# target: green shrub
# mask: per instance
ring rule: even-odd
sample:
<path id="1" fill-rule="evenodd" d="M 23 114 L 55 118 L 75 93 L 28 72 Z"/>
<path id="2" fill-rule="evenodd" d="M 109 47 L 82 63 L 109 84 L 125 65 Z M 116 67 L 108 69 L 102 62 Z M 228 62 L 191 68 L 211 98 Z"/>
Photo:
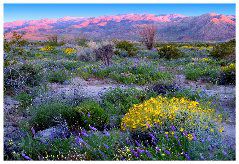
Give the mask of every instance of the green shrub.
<path id="1" fill-rule="evenodd" d="M 40 81 L 40 70 L 36 67 L 30 64 L 22 64 L 20 65 L 7 67 L 4 71 L 4 86 L 7 92 L 8 91 L 13 91 L 14 93 L 25 89 L 27 87 L 31 87 L 39 85 Z"/>
<path id="2" fill-rule="evenodd" d="M 20 100 L 21 107 L 24 108 L 25 108 L 31 104 L 32 100 L 33 97 L 29 94 L 24 92 L 22 92 L 16 96 L 16 98 L 19 102 Z"/>
<path id="3" fill-rule="evenodd" d="M 103 95 L 102 100 L 102 105 L 108 115 L 109 115 L 110 121 L 111 126 L 119 126 L 122 116 L 127 113 L 131 106 L 132 108 L 133 104 L 137 104 L 143 102 L 143 101 L 148 99 L 148 98 L 156 96 L 156 93 L 152 92 L 148 92 L 135 89 L 137 88 L 133 88 L 125 89 L 117 88 L 110 91 Z"/>
<path id="4" fill-rule="evenodd" d="M 79 37 L 75 39 L 75 41 L 77 45 L 83 47 L 87 47 L 88 46 L 87 44 L 88 40 L 85 38 L 81 38 Z"/>
<path id="5" fill-rule="evenodd" d="M 48 81 L 51 83 L 61 83 L 61 84 L 68 79 L 68 77 L 66 71 L 62 70 L 58 70 L 58 71 L 51 72 L 48 76 Z"/>
<path id="6" fill-rule="evenodd" d="M 160 57 L 168 59 L 174 59 L 178 58 L 182 56 L 182 52 L 176 47 L 171 45 L 167 45 L 165 46 L 164 46 L 160 48 L 158 48 L 158 53 Z"/>
<path id="7" fill-rule="evenodd" d="M 213 47 L 213 49 L 210 54 L 213 57 L 223 59 L 221 58 L 226 58 L 231 56 L 232 55 L 236 56 L 235 55 L 235 40 L 231 40 L 231 41 L 224 43 L 220 43 Z"/>
<path id="8" fill-rule="evenodd" d="M 75 106 L 75 110 L 80 116 L 80 120 L 79 118 L 80 125 L 86 129 L 90 129 L 89 126 L 92 126 L 98 129 L 104 129 L 104 126 L 108 119 L 107 115 L 103 108 L 101 108 L 99 104 L 96 102 L 91 100 L 87 100 L 81 103 L 76 107 Z"/>
<path id="9" fill-rule="evenodd" d="M 236 64 L 232 63 L 226 66 L 221 67 L 221 71 L 220 76 L 219 84 L 223 85 L 228 84 L 230 84 L 235 85 L 236 75 L 236 70 L 235 65 Z"/>
<path id="10" fill-rule="evenodd" d="M 29 122 L 30 126 L 35 128 L 35 130 L 42 130 L 56 125 L 60 122 L 66 120 L 67 123 L 70 128 L 75 126 L 76 124 L 78 127 L 79 117 L 73 107 L 63 104 L 54 102 L 52 103 L 50 103 L 39 106 L 32 109 L 31 108 L 32 117 Z"/>
<path id="11" fill-rule="evenodd" d="M 190 80 L 195 80 L 202 79 L 206 81 L 215 83 L 219 81 L 218 80 L 220 70 L 219 66 L 207 64 L 205 63 L 190 63 L 185 66 L 184 71 L 186 78 Z"/>
<path id="12" fill-rule="evenodd" d="M 75 70 L 77 68 L 78 64 L 78 62 L 74 61 L 65 61 L 62 63 L 65 68 L 66 69 L 70 71 Z"/>
<path id="13" fill-rule="evenodd" d="M 133 43 L 126 41 L 118 41 L 120 42 L 116 43 L 116 48 L 117 50 L 115 52 L 116 55 L 120 55 L 120 51 L 126 51 L 129 57 L 135 56 L 137 53 L 137 49 L 134 45 Z"/>

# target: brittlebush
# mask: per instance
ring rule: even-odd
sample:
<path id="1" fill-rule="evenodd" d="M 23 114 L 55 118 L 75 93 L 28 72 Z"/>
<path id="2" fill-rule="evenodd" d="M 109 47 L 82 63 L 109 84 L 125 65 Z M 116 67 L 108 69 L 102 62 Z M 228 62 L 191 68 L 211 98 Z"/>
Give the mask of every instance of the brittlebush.
<path id="1" fill-rule="evenodd" d="M 128 113 L 126 113 L 122 120 L 121 125 L 122 130 L 126 130 L 135 131 L 137 130 L 144 131 L 151 127 L 157 126 L 165 130 L 171 125 L 175 125 L 179 129 L 184 129 L 188 131 L 194 131 L 195 129 L 199 130 L 199 129 L 203 130 L 215 128 L 215 122 L 221 120 L 220 115 L 218 118 L 215 114 L 215 110 L 208 107 L 204 107 L 195 101 L 188 100 L 184 98 L 169 98 L 158 96 L 159 97 L 149 99 L 141 104 L 135 105 L 130 109 Z"/>
<path id="2" fill-rule="evenodd" d="M 72 48 L 65 48 L 64 51 L 65 54 L 70 55 L 76 53 L 76 49 Z"/>

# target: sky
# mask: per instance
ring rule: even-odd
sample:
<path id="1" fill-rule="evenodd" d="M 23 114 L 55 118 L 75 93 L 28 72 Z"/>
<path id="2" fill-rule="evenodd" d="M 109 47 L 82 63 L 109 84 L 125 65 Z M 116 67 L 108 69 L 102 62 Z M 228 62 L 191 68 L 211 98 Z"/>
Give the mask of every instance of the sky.
<path id="1" fill-rule="evenodd" d="M 235 4 L 4 4 L 4 22 L 9 22 L 17 20 L 33 20 L 47 18 L 59 18 L 67 16 L 78 17 L 94 17 L 106 15 L 113 15 L 133 13 L 144 14 L 154 14 L 158 15 L 165 14 L 182 14 L 188 16 L 192 16 L 199 15 L 207 13 L 214 13 L 230 15 L 235 15 Z"/>

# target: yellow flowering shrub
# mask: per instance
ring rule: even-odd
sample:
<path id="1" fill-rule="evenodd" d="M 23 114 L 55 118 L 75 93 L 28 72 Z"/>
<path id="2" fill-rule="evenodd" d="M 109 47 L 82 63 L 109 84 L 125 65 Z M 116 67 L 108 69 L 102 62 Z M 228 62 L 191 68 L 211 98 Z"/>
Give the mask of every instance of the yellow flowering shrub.
<path id="1" fill-rule="evenodd" d="M 49 51 L 53 51 L 54 49 L 54 47 L 52 46 L 45 46 L 39 49 L 42 51 L 49 52 Z"/>
<path id="2" fill-rule="evenodd" d="M 226 72 L 235 71 L 236 67 L 235 69 L 235 63 L 231 63 L 231 64 L 227 66 L 223 66 L 221 67 L 222 71 Z"/>
<path id="3" fill-rule="evenodd" d="M 143 131 L 155 125 L 158 125 L 162 127 L 169 127 L 170 125 L 174 125 L 178 127 L 180 131 L 187 130 L 191 130 L 201 128 L 205 130 L 210 128 L 214 128 L 212 122 L 213 121 L 217 121 L 217 117 L 215 117 L 215 110 L 208 107 L 204 107 L 195 101 L 188 100 L 184 98 L 169 98 L 158 96 L 159 97 L 149 99 L 141 104 L 135 105 L 128 111 L 122 119 L 121 125 L 121 129 L 124 130 L 128 129 L 129 131 L 139 130 Z"/>
<path id="4" fill-rule="evenodd" d="M 65 48 L 64 51 L 64 53 L 69 55 L 72 54 L 76 53 L 76 49 L 72 48 Z"/>

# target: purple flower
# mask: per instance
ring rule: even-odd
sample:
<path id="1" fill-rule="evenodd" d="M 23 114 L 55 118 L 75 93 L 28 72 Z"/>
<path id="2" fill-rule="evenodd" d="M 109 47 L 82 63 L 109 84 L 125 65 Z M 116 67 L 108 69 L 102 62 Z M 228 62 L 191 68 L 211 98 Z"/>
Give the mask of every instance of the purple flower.
<path id="1" fill-rule="evenodd" d="M 195 134 L 193 132 L 192 136 L 193 134 L 193 140 L 197 140 L 197 138 Z"/>
<path id="2" fill-rule="evenodd" d="M 88 112 L 87 116 L 90 117 L 90 112 Z"/>
<path id="3" fill-rule="evenodd" d="M 151 133 L 149 134 L 152 139 L 152 140 L 156 140 L 155 136 Z"/>
<path id="4" fill-rule="evenodd" d="M 188 154 L 186 153 L 184 154 L 187 160 L 190 160 L 190 158 Z"/>
<path id="5" fill-rule="evenodd" d="M 94 127 L 89 125 L 90 129 L 94 131 L 96 131 L 98 130 Z"/>
<path id="6" fill-rule="evenodd" d="M 22 152 L 22 157 L 27 160 L 32 160 L 30 157 L 23 153 Z"/>
<path id="7" fill-rule="evenodd" d="M 135 141 L 136 144 L 139 148 L 141 145 L 136 139 Z"/>
<path id="8" fill-rule="evenodd" d="M 176 128 L 173 124 L 171 127 L 172 131 L 176 131 Z"/>
<path id="9" fill-rule="evenodd" d="M 163 151 L 168 155 L 172 154 L 169 152 L 171 151 L 166 150 Z"/>
<path id="10" fill-rule="evenodd" d="M 31 131 L 33 135 L 34 137 L 36 133 L 34 127 L 33 128 L 32 126 Z"/>
<path id="11" fill-rule="evenodd" d="M 81 144 L 86 144 L 86 143 L 82 138 L 78 137 L 76 137 L 76 143 Z"/>
<path id="12" fill-rule="evenodd" d="M 226 157 L 227 153 L 225 150 L 224 150 L 222 151 L 223 155 L 225 155 Z"/>
<path id="13" fill-rule="evenodd" d="M 104 134 L 107 136 L 110 136 L 110 133 L 108 131 L 104 130 Z"/>
<path id="14" fill-rule="evenodd" d="M 135 151 L 132 149 L 130 149 L 130 150 L 135 157 L 138 158 L 139 157 L 139 153 L 138 155 L 137 151 Z"/>
<path id="15" fill-rule="evenodd" d="M 83 136 L 88 137 L 89 136 L 84 129 L 83 131 L 82 129 L 81 134 Z"/>
<path id="16" fill-rule="evenodd" d="M 139 154 L 146 152 L 145 151 L 145 150 L 138 148 L 137 150 Z"/>
<path id="17" fill-rule="evenodd" d="M 167 140 L 168 138 L 168 134 L 165 134 L 166 138 Z"/>
<path id="18" fill-rule="evenodd" d="M 104 144 L 104 147 L 107 149 L 109 149 L 109 146 L 106 144 Z"/>
<path id="19" fill-rule="evenodd" d="M 148 158 L 152 158 L 152 154 L 148 151 L 145 151 L 146 154 Z"/>
<path id="20" fill-rule="evenodd" d="M 182 146 L 180 140 L 178 140 L 178 145 L 181 146 Z"/>
<path id="21" fill-rule="evenodd" d="M 156 152 L 160 152 L 160 148 L 158 147 L 155 148 Z"/>
<path id="22" fill-rule="evenodd" d="M 186 136 L 189 134 L 185 131 L 183 131 L 183 135 Z"/>

